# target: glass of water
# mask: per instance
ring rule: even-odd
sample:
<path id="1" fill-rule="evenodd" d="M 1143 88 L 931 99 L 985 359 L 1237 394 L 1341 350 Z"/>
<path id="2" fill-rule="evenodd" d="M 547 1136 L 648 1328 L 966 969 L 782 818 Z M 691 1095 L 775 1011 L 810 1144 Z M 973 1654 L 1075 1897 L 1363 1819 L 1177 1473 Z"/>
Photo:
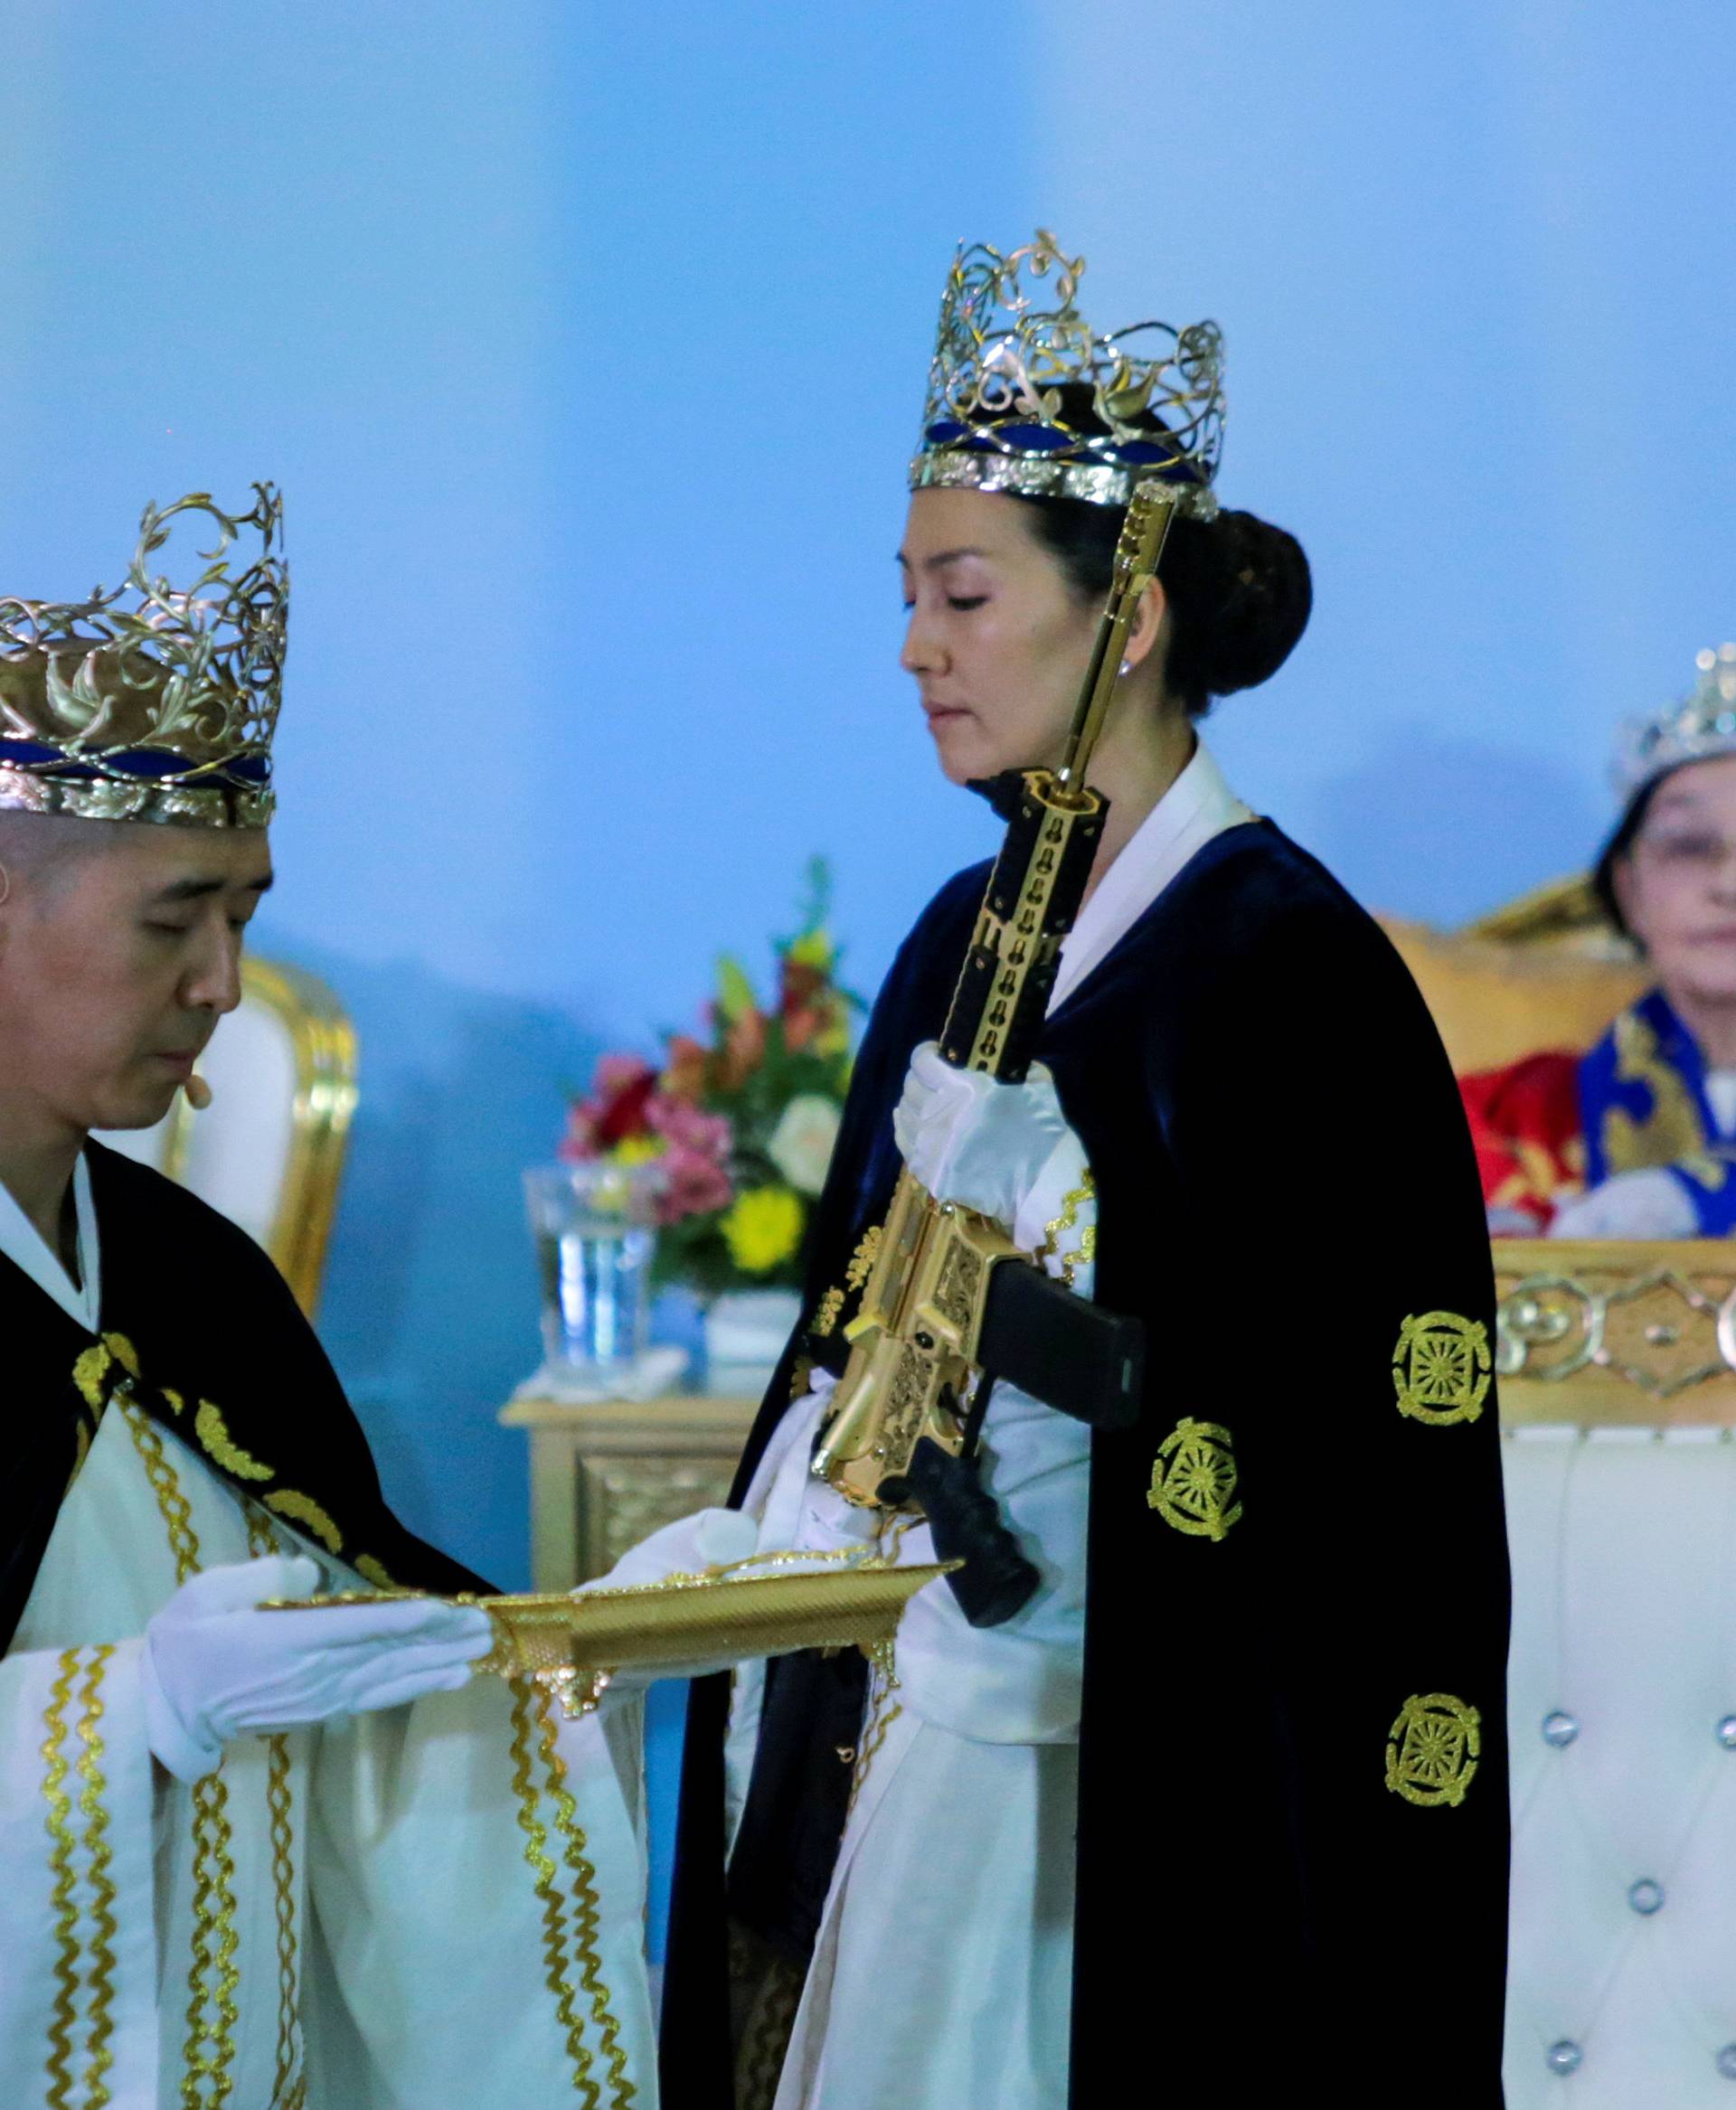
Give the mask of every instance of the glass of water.
<path id="1" fill-rule="evenodd" d="M 542 1296 L 542 1324 L 546 1361 L 551 1368 L 599 1379 L 627 1374 L 645 1350 L 648 1320 L 650 1266 L 656 1242 L 656 1202 L 664 1182 L 662 1168 L 654 1163 L 627 1168 L 594 1161 L 533 1168 L 524 1174 L 529 1214 L 538 1254 Z"/>

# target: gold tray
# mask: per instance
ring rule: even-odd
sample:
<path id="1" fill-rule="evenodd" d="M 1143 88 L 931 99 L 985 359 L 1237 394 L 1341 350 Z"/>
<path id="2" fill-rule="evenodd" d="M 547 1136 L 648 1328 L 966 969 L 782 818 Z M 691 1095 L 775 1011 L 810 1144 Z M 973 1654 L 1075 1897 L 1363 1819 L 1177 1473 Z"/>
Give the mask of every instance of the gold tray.
<path id="1" fill-rule="evenodd" d="M 741 1574 L 731 1569 L 672 1577 L 655 1584 L 581 1592 L 458 1597 L 450 1601 L 478 1605 L 494 1627 L 494 1648 L 472 1666 L 475 1672 L 510 1679 L 529 1678 L 552 1691 L 569 1715 L 590 1710 L 617 1672 L 775 1655 L 811 1648 L 858 1647 L 870 1655 L 892 1642 L 905 1606 L 916 1591 L 959 1564 L 858 1563 L 821 1572 Z M 301 1609 L 428 1595 L 420 1592 L 350 1592 L 310 1600 L 279 1601 L 265 1608 Z"/>

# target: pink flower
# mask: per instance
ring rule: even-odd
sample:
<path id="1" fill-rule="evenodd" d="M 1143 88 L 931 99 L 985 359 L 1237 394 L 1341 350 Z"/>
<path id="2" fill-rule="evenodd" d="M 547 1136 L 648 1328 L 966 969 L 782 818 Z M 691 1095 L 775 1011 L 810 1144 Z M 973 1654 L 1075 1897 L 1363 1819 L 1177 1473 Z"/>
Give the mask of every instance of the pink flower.
<path id="1" fill-rule="evenodd" d="M 732 1142 L 731 1126 L 726 1117 L 704 1112 L 690 1101 L 661 1092 L 650 1098 L 646 1110 L 646 1126 L 667 1145 L 661 1162 L 667 1181 L 658 1206 L 662 1220 L 671 1225 L 691 1216 L 726 1209 L 734 1196 L 728 1168 Z"/>
<path id="2" fill-rule="evenodd" d="M 658 1199 L 658 1216 L 665 1224 L 674 1224 L 689 1216 L 727 1209 L 733 1198 L 733 1189 L 725 1165 L 717 1157 L 674 1142 L 659 1162 L 667 1181 Z"/>
<path id="3" fill-rule="evenodd" d="M 646 1122 L 652 1132 L 664 1137 L 673 1149 L 683 1148 L 726 1164 L 733 1141 L 730 1121 L 723 1116 L 706 1113 L 688 1100 L 660 1093 L 648 1101 Z"/>

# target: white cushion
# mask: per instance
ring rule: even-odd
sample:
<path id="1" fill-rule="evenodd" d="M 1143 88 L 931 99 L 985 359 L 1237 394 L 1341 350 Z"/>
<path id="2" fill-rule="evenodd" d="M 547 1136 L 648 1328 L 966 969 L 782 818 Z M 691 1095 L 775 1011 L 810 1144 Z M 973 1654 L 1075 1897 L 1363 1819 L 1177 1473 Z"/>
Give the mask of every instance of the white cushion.
<path id="1" fill-rule="evenodd" d="M 1571 2105 L 1581 2110 L 1736 2110 L 1736 2079 L 1719 2071 L 1721 2050 L 1736 2068 L 1736 1751 L 1720 1742 L 1718 1723 L 1736 1714 L 1736 1450 L 1726 1430 L 1518 1430 L 1505 1446 L 1515 1599 L 1510 1692 L 1514 1830 L 1511 1962 L 1505 2082 L 1510 2110 Z M 1566 2045 L 1579 2055 L 1571 2077 L 1552 2068 L 1551 2048 Z M 1571 1738 L 1552 1743 L 1543 1733 L 1548 1717 L 1568 1717 Z"/>

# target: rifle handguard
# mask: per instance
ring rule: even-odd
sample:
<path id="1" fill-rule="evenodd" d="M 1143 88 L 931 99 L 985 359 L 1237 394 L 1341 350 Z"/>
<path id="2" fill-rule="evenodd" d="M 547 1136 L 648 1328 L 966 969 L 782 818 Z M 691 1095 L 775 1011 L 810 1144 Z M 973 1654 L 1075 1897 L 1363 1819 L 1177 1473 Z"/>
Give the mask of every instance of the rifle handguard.
<path id="1" fill-rule="evenodd" d="M 991 1494 L 983 1487 L 974 1464 L 949 1453 L 926 1436 L 919 1440 L 910 1459 L 909 1483 L 929 1520 L 936 1558 L 964 1562 L 947 1579 L 968 1624 L 980 1629 L 1005 1624 L 1028 1603 L 1041 1583 L 1040 1572 L 1023 1552 Z"/>

